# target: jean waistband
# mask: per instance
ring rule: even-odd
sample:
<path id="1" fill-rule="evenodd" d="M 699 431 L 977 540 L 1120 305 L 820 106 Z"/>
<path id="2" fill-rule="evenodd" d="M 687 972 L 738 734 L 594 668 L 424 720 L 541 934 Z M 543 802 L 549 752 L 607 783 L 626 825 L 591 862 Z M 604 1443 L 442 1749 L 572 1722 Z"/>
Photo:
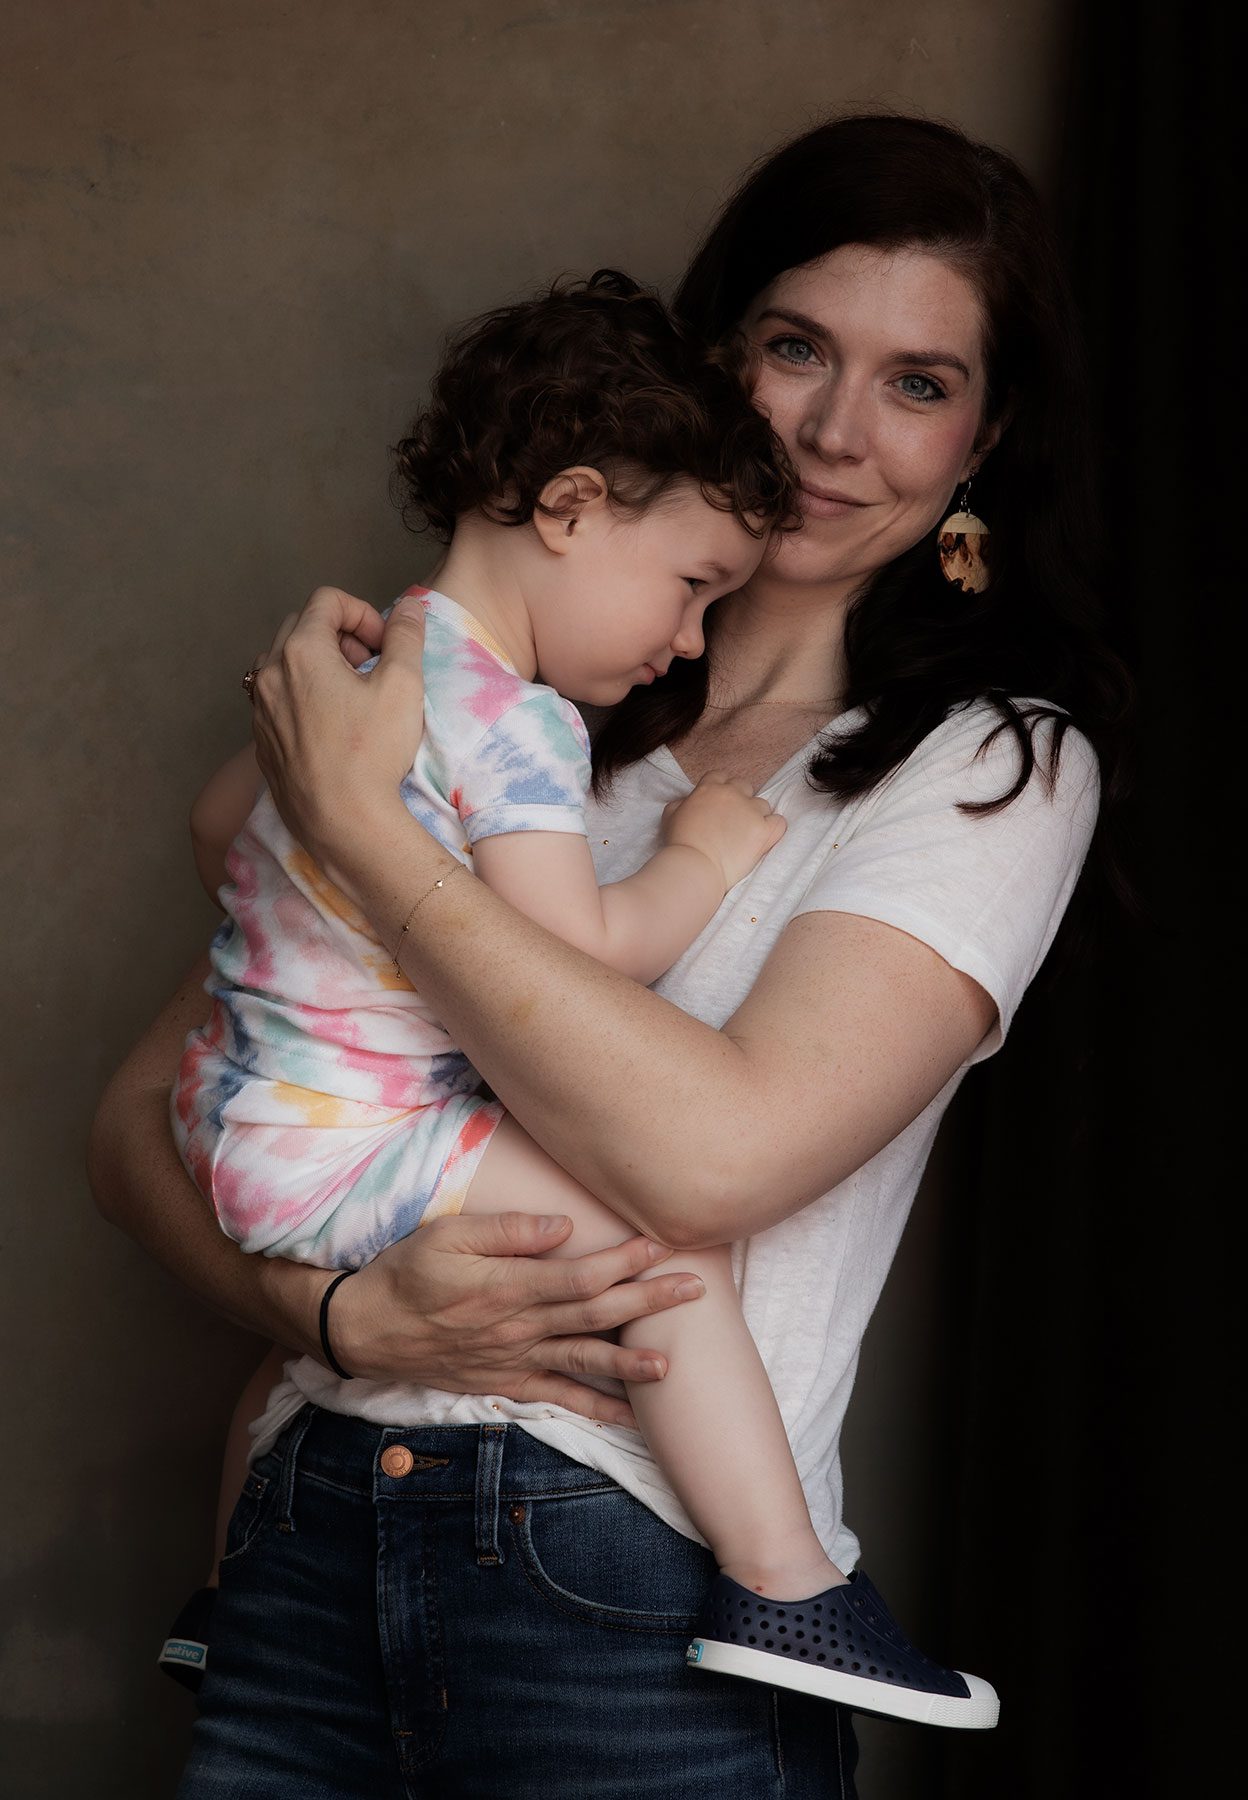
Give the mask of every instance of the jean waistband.
<path id="1" fill-rule="evenodd" d="M 504 1504 L 514 1507 L 527 1500 L 616 1491 L 618 1484 L 540 1442 L 512 1422 L 457 1426 L 387 1427 L 306 1404 L 289 1424 L 269 1453 L 279 1465 L 279 1530 L 297 1532 L 297 1481 L 308 1476 L 378 1504 L 471 1504 L 474 1508 L 477 1561 L 484 1566 L 503 1561 L 499 1540 L 499 1514 Z"/>
<path id="2" fill-rule="evenodd" d="M 618 1485 L 599 1472 L 569 1458 L 508 1421 L 478 1425 L 382 1426 L 357 1417 L 334 1413 L 307 1403 L 286 1427 L 271 1451 L 286 1468 L 294 1462 L 299 1472 L 314 1475 L 341 1488 L 380 1500 L 457 1501 L 474 1498 L 484 1482 L 509 1499 L 537 1498 L 613 1490 Z"/>

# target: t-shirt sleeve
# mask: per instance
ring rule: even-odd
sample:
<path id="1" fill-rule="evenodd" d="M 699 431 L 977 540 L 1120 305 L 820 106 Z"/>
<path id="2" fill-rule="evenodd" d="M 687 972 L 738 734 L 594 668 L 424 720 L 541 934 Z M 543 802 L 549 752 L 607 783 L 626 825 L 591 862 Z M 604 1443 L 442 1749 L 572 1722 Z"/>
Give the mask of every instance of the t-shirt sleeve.
<path id="1" fill-rule="evenodd" d="M 590 778 L 590 748 L 584 724 L 575 706 L 549 690 L 534 694 L 503 712 L 483 733 L 457 768 L 454 798 L 469 844 L 488 837 L 521 832 L 544 831 L 585 834 L 584 810 Z"/>
<path id="2" fill-rule="evenodd" d="M 1054 725 L 1044 720 L 1035 732 L 1037 765 L 1021 795 L 998 812 L 978 815 L 959 811 L 959 802 L 994 800 L 1013 785 L 1019 771 L 1019 751 L 1013 731 L 1003 731 L 981 755 L 978 750 L 997 716 L 977 707 L 944 722 L 866 804 L 855 826 L 833 847 L 796 911 L 842 912 L 878 919 L 924 942 L 982 986 L 998 1007 L 998 1022 L 971 1059 L 978 1062 L 1001 1046 L 1022 996 L 1053 940 L 1088 851 L 1100 798 L 1097 759 L 1088 740 L 1069 725 L 1063 736 L 1059 769 L 1051 787 L 1045 774 Z"/>

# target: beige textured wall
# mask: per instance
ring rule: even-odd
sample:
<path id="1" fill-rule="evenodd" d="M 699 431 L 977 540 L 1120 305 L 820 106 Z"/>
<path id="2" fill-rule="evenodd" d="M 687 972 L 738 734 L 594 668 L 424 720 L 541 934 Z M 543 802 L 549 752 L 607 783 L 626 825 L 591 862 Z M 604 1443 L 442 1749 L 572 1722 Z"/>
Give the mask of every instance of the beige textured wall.
<path id="1" fill-rule="evenodd" d="M 12 1800 L 74 1791 L 137 1800 L 170 1792 L 191 1708 L 149 1665 L 163 1626 L 205 1561 L 217 1437 L 252 1345 L 194 1306 L 91 1210 L 82 1173 L 83 1139 L 97 1089 L 209 933 L 214 917 L 191 874 L 183 821 L 197 784 L 248 731 L 237 677 L 277 616 L 324 579 L 384 601 L 426 566 L 386 502 L 387 446 L 405 423 L 447 325 L 557 273 L 610 262 L 666 284 L 744 163 L 833 107 L 874 103 L 927 109 L 1007 146 L 1042 176 L 1052 149 L 1061 0 L 874 0 L 481 0 L 455 7 L 410 0 L 52 0 L 7 11 L 0 98 L 4 400 L 0 411 L 4 626 L 0 846 L 5 878 L 3 1296 L 0 1311 L 7 1406 L 0 1589 L 0 1751 Z M 930 1476 L 932 1449 L 915 1424 L 930 1366 L 919 1345 L 940 1335 L 939 1294 L 923 1274 L 935 1226 L 922 1215 L 868 1347 L 851 1473 L 874 1568 L 903 1607 L 927 1548 L 910 1501 Z M 900 1732 L 873 1746 L 871 1795 L 915 1793 Z"/>

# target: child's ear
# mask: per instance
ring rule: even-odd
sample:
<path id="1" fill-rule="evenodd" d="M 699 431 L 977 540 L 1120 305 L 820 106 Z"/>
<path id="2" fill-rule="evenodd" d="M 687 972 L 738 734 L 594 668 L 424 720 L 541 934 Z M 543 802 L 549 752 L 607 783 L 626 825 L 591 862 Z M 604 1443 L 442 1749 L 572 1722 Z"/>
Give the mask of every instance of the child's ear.
<path id="1" fill-rule="evenodd" d="M 546 547 L 556 554 L 565 554 L 579 535 L 577 531 L 607 509 L 609 499 L 609 486 L 601 472 L 588 466 L 576 466 L 561 471 L 545 484 L 539 496 L 533 516 L 533 524 Z"/>

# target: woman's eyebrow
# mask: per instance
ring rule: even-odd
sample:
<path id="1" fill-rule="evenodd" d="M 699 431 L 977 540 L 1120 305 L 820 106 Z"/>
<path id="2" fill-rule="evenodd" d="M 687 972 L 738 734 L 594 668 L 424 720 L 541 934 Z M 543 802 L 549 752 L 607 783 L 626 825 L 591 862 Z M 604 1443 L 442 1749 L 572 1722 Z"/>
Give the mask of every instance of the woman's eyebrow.
<path id="1" fill-rule="evenodd" d="M 940 366 L 953 369 L 969 382 L 971 378 L 969 369 L 965 362 L 949 350 L 901 350 L 891 353 L 888 361 L 928 367 Z M 828 341 L 831 335 L 826 327 L 807 315 L 777 308 L 769 308 L 758 316 L 757 324 L 770 318 L 792 325 L 804 335 Z"/>
<path id="2" fill-rule="evenodd" d="M 963 360 L 948 351 L 940 350 L 922 350 L 918 351 L 899 351 L 894 353 L 890 360 L 898 364 L 902 363 L 927 367 L 941 366 L 951 368 L 962 375 L 969 384 L 971 378 L 969 369 Z"/>
<path id="3" fill-rule="evenodd" d="M 764 319 L 772 318 L 796 327 L 805 335 L 820 338 L 827 338 L 829 334 L 817 321 L 803 314 L 769 307 L 759 315 L 756 322 L 761 324 Z"/>

